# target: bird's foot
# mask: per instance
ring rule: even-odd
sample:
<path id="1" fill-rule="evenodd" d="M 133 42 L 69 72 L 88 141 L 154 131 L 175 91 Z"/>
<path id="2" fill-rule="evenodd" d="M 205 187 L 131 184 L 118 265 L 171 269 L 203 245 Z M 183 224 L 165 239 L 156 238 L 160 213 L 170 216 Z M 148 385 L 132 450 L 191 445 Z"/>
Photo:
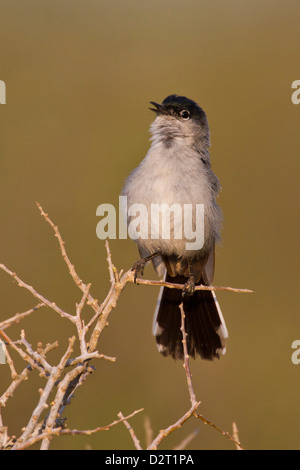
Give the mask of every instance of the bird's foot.
<path id="1" fill-rule="evenodd" d="M 195 280 L 193 275 L 191 275 L 188 279 L 183 288 L 182 295 L 184 297 L 192 296 L 194 294 L 195 290 Z"/>
<path id="2" fill-rule="evenodd" d="M 132 271 L 134 271 L 134 283 L 136 283 L 136 280 L 139 273 L 142 277 L 143 276 L 144 270 L 147 260 L 146 258 L 142 258 L 135 262 L 131 270 Z"/>
<path id="3" fill-rule="evenodd" d="M 134 275 L 134 281 L 136 284 L 136 281 L 138 274 L 143 275 L 146 263 L 161 255 L 161 251 L 158 251 L 144 258 L 140 258 L 139 260 L 135 262 L 131 270 L 135 272 Z"/>

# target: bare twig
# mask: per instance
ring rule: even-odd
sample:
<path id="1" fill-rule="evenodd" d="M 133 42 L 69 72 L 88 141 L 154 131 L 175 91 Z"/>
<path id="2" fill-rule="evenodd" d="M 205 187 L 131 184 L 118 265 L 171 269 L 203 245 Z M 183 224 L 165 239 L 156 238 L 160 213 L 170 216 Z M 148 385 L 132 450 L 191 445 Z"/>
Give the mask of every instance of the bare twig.
<path id="1" fill-rule="evenodd" d="M 160 431 L 156 438 L 153 441 L 148 448 L 148 450 L 157 450 L 157 449 L 159 445 L 162 441 L 164 439 L 170 434 L 177 429 L 178 429 L 193 415 L 197 408 L 200 404 L 200 402 L 195 402 L 191 407 L 186 413 L 173 424 L 167 428 Z"/>
<path id="2" fill-rule="evenodd" d="M 69 269 L 70 274 L 75 283 L 83 293 L 85 292 L 87 287 L 79 277 L 76 271 L 74 266 L 71 262 L 69 258 L 65 249 L 65 243 L 61 236 L 58 228 L 52 221 L 49 217 L 47 213 L 45 213 L 41 205 L 37 201 L 36 204 L 41 214 L 48 223 L 52 228 L 55 234 L 55 236 L 58 240 L 62 256 L 66 264 Z M 98 300 L 93 297 L 89 292 L 88 295 L 88 303 L 95 311 L 99 310 Z"/>
<path id="3" fill-rule="evenodd" d="M 174 450 L 181 450 L 185 449 L 188 445 L 199 433 L 199 429 L 197 428 L 180 442 L 180 444 L 175 447 L 174 446 Z"/>
<path id="4" fill-rule="evenodd" d="M 6 356 L 6 361 L 10 368 L 11 373 L 11 377 L 13 381 L 18 377 L 18 375 L 15 368 L 14 363 L 9 352 L 6 347 L 5 343 L 2 343 L 2 348 L 4 348 L 5 358 Z"/>
<path id="5" fill-rule="evenodd" d="M 155 286 L 163 286 L 172 289 L 178 289 L 182 290 L 185 286 L 182 284 L 172 283 L 160 280 L 147 280 L 138 278 L 134 282 L 134 271 L 131 276 L 128 280 L 128 282 L 144 285 Z M 195 286 L 195 290 L 219 291 L 225 291 L 239 293 L 254 293 L 254 291 L 249 289 L 243 289 L 230 287 L 220 286 L 212 286 L 198 285 L 200 286 Z"/>
<path id="6" fill-rule="evenodd" d="M 104 329 L 106 325 L 107 319 L 112 309 L 116 307 L 117 302 L 122 292 L 126 286 L 131 275 L 131 271 L 126 272 L 128 273 L 123 274 L 119 281 L 115 283 L 114 287 L 111 292 L 111 294 L 104 307 L 93 331 L 89 343 L 89 350 L 94 350 L 97 344 L 101 334 Z"/>
<path id="7" fill-rule="evenodd" d="M 8 319 L 1 322 L 0 323 L 0 329 L 4 330 L 14 324 L 18 323 L 24 318 L 27 316 L 31 315 L 32 313 L 40 308 L 45 305 L 43 303 L 39 303 L 34 307 L 22 313 L 18 313 L 13 316 L 14 317 L 8 318 Z"/>
<path id="8" fill-rule="evenodd" d="M 86 435 L 88 436 L 99 432 L 108 430 L 114 426 L 126 420 L 127 421 L 135 415 L 144 410 L 142 409 L 137 410 L 127 416 L 114 421 L 106 426 L 98 427 L 94 429 L 87 430 L 69 429 L 64 429 L 59 427 L 52 429 L 48 432 L 44 432 L 29 439 L 23 443 L 19 443 L 15 446 L 15 450 L 23 450 L 42 440 L 50 438 L 54 436 L 69 435 Z"/>
<path id="9" fill-rule="evenodd" d="M 149 416 L 145 416 L 144 421 L 145 436 L 146 448 L 148 448 L 153 440 L 153 431 L 150 420 Z"/>
<path id="10" fill-rule="evenodd" d="M 208 425 L 217 431 L 222 435 L 228 439 L 235 444 L 236 447 L 238 445 L 242 448 L 240 449 L 244 449 L 240 443 L 241 442 L 236 441 L 235 437 L 231 435 L 230 434 L 229 432 L 225 431 L 211 421 L 207 419 L 200 414 L 196 413 L 193 415 L 200 420 L 205 424 Z"/>
<path id="11" fill-rule="evenodd" d="M 120 296 L 127 284 L 134 282 L 134 272 L 130 270 L 126 272 L 120 271 L 113 264 L 108 240 L 105 244 L 110 282 L 108 293 L 101 304 L 91 295 L 91 284 L 85 284 L 78 275 L 66 252 L 65 245 L 58 228 L 37 202 L 40 213 L 51 227 L 58 241 L 62 257 L 73 280 L 82 293 L 79 303 L 75 304 L 74 313 L 68 313 L 24 282 L 18 275 L 0 263 L 0 268 L 9 275 L 22 287 L 31 293 L 39 302 L 36 306 L 22 313 L 18 313 L 0 323 L 0 336 L 5 342 L 7 364 L 10 369 L 12 381 L 0 398 L 0 448 L 27 449 L 35 443 L 41 442 L 41 449 L 48 449 L 53 436 L 82 434 L 87 435 L 106 430 L 122 421 L 132 437 L 136 449 L 142 449 L 140 442 L 128 420 L 142 410 L 138 410 L 125 418 L 121 412 L 118 415 L 119 419 L 106 426 L 84 431 L 67 429 L 62 415 L 65 408 L 70 403 L 74 393 L 94 369 L 90 364 L 91 359 L 103 359 L 114 362 L 115 358 L 98 352 L 98 345 L 100 337 L 107 325 L 109 315 L 116 306 Z M 40 342 L 35 349 L 26 338 L 25 331 L 21 331 L 20 339 L 13 341 L 4 330 L 20 322 L 42 306 L 46 306 L 71 323 L 75 329 L 75 335 L 69 339 L 68 346 L 57 365 L 52 365 L 48 359 L 47 354 L 59 345 L 55 342 L 43 347 Z M 31 371 L 37 371 L 45 382 L 45 386 L 39 390 L 38 400 L 30 417 L 19 438 L 9 437 L 7 428 L 3 423 L 1 410 L 22 382 L 27 379 Z M 157 449 L 163 440 L 193 416 L 208 424 L 233 442 L 237 448 L 242 449 L 235 425 L 232 436 L 196 412 L 201 402 L 197 400 L 193 386 L 186 341 L 187 335 L 185 328 L 185 315 L 181 304 L 181 327 L 184 356 L 183 364 L 185 372 L 191 406 L 175 423 L 160 431 L 154 439 L 150 424 L 145 424 L 147 449 Z M 182 285 L 160 281 L 137 279 L 138 284 L 157 286 L 164 286 L 171 288 L 182 289 Z M 27 365 L 22 372 L 18 373 L 8 348 L 21 357 Z M 197 286 L 196 289 L 211 290 L 222 290 L 236 292 L 253 292 L 247 289 L 237 289 L 229 287 Z M 83 310 L 89 306 L 92 310 L 92 316 L 86 324 L 83 318 Z M 195 435 L 196 431 L 187 437 L 177 448 L 184 448 Z M 80 353 L 76 358 L 72 357 L 74 345 L 78 341 Z M 89 340 L 86 339 L 89 332 Z M 46 408 L 48 412 L 45 417 Z"/>
<path id="12" fill-rule="evenodd" d="M 118 414 L 118 416 L 121 420 L 122 419 L 125 426 L 128 430 L 131 436 L 135 446 L 137 450 L 142 450 L 142 448 L 138 439 L 132 427 L 127 420 L 120 411 Z"/>
<path id="13" fill-rule="evenodd" d="M 13 394 L 22 381 L 27 380 L 29 372 L 32 370 L 30 366 L 28 366 L 16 377 L 15 377 L 7 389 L 2 395 L 0 398 L 0 409 L 5 406 L 9 398 L 10 398 L 14 395 Z"/>
<path id="14" fill-rule="evenodd" d="M 179 306 L 181 314 L 181 330 L 182 334 L 183 354 L 183 365 L 185 369 L 186 376 L 189 393 L 192 406 L 197 402 L 192 382 L 192 378 L 189 365 L 189 358 L 187 346 L 187 340 L 186 342 L 187 334 L 185 328 L 185 315 L 183 307 L 183 303 L 182 302 Z"/>
<path id="15" fill-rule="evenodd" d="M 40 363 L 35 361 L 31 356 L 16 345 L 7 335 L 7 334 L 0 330 L 0 336 L 2 336 L 9 345 L 22 357 L 24 361 L 30 364 L 33 369 L 38 369 L 41 374 L 47 376 L 46 372 L 40 364 Z"/>
<path id="16" fill-rule="evenodd" d="M 244 450 L 243 449 L 239 443 L 240 442 L 239 437 L 238 429 L 236 424 L 234 421 L 232 424 L 233 432 L 232 437 L 233 437 L 235 441 L 236 449 L 240 451 L 240 450 Z"/>
<path id="17" fill-rule="evenodd" d="M 63 317 L 73 322 L 75 322 L 75 320 L 72 315 L 69 314 L 56 305 L 56 303 L 50 301 L 40 294 L 31 286 L 30 286 L 23 281 L 13 272 L 7 268 L 4 264 L 0 264 L 0 268 L 16 280 L 18 284 L 18 286 L 22 287 L 28 290 L 33 296 L 39 300 L 45 305 L 56 311 L 58 313 Z"/>

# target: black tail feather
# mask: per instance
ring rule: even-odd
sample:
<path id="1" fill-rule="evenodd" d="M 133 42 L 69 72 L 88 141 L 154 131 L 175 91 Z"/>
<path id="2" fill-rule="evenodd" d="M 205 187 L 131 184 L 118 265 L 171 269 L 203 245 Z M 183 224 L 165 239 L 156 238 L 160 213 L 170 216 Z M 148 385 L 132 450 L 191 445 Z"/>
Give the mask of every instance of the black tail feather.
<path id="1" fill-rule="evenodd" d="M 225 353 L 225 339 L 227 336 L 227 331 L 222 314 L 215 295 L 212 291 L 200 290 L 195 291 L 192 296 L 182 297 L 182 291 L 178 289 L 171 289 L 164 286 L 160 295 L 159 304 L 156 311 L 153 324 L 153 334 L 156 336 L 156 340 L 159 351 L 165 356 L 170 355 L 175 359 L 183 359 L 183 353 L 181 323 L 181 315 L 179 306 L 182 301 L 185 314 L 185 327 L 187 335 L 187 342 L 188 354 L 194 358 L 198 353 L 203 359 L 211 360 Z M 187 281 L 184 276 L 171 277 L 167 275 L 165 281 L 170 282 L 183 284 Z"/>

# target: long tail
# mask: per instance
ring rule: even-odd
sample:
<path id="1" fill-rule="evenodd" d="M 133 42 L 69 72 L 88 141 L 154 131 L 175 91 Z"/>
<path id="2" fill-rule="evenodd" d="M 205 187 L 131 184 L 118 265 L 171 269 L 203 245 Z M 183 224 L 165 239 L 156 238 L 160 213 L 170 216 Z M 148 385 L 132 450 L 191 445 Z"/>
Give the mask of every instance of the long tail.
<path id="1" fill-rule="evenodd" d="M 228 336 L 227 330 L 223 316 L 214 292 L 213 291 L 197 290 L 192 296 L 182 298 L 182 290 L 162 287 L 160 293 L 156 310 L 153 321 L 153 333 L 156 338 L 158 350 L 165 356 L 170 355 L 175 359 L 183 359 L 183 353 L 181 323 L 181 315 L 179 306 L 182 301 L 185 314 L 185 327 L 187 335 L 187 342 L 188 352 L 190 356 L 195 357 L 197 353 L 204 359 L 211 360 L 219 357 L 226 352 L 225 344 L 225 340 Z M 170 277 L 167 273 L 165 281 L 181 284 L 184 284 L 187 280 L 184 276 Z"/>

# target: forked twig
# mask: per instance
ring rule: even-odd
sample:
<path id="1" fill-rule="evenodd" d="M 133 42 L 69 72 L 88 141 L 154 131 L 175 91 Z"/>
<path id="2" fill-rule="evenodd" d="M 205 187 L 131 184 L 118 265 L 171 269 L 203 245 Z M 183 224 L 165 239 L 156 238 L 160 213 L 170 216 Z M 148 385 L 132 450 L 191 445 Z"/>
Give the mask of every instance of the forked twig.
<path id="1" fill-rule="evenodd" d="M 147 280 L 138 278 L 134 281 L 134 272 L 128 282 L 144 285 L 155 286 L 163 286 L 172 289 L 177 289 L 182 290 L 185 286 L 182 284 L 172 283 L 161 280 Z M 239 293 L 254 293 L 254 291 L 249 289 L 244 289 L 222 286 L 212 286 L 198 285 L 200 286 L 195 286 L 195 290 L 219 291 L 225 291 Z"/>
<path id="2" fill-rule="evenodd" d="M 5 343 L 7 363 L 10 369 L 11 382 L 0 398 L 0 448 L 25 449 L 40 441 L 42 449 L 49 449 L 51 437 L 66 435 L 88 435 L 111 428 L 122 421 L 130 434 L 136 449 L 142 449 L 139 439 L 128 420 L 142 410 L 136 411 L 125 417 L 120 411 L 118 415 L 119 419 L 106 426 L 88 430 L 69 429 L 65 427 L 65 419 L 61 417 L 65 407 L 69 404 L 77 389 L 94 369 L 90 365 L 91 359 L 104 359 L 114 362 L 115 358 L 104 355 L 97 350 L 100 337 L 107 324 L 108 317 L 117 304 L 119 297 L 127 285 L 134 282 L 134 271 L 119 272 L 113 264 L 108 241 L 105 243 L 110 281 L 110 287 L 106 296 L 101 304 L 91 293 L 91 284 L 85 284 L 80 278 L 66 251 L 65 245 L 58 228 L 44 211 L 41 205 L 37 203 L 40 213 L 53 230 L 58 242 L 62 257 L 73 280 L 82 293 L 80 301 L 76 305 L 73 313 L 67 312 L 26 283 L 15 273 L 0 263 L 0 268 L 15 280 L 19 286 L 30 292 L 39 303 L 34 307 L 0 322 L 0 336 Z M 40 343 L 36 349 L 30 344 L 23 329 L 19 340 L 13 341 L 4 330 L 22 321 L 44 305 L 71 323 L 76 334 L 69 339 L 67 348 L 56 366 L 51 364 L 47 358 L 47 354 L 58 345 L 56 341 L 43 347 Z M 20 437 L 13 439 L 8 436 L 7 427 L 3 425 L 1 410 L 23 382 L 35 370 L 45 381 L 45 386 L 39 390 L 39 397 L 32 414 Z M 147 450 L 157 449 L 161 442 L 193 416 L 212 427 L 232 441 L 238 449 L 242 449 L 235 423 L 232 436 L 198 413 L 199 402 L 194 391 L 186 341 L 187 335 L 185 328 L 185 312 L 180 304 L 182 341 L 184 354 L 183 362 L 191 406 L 177 421 L 159 432 L 155 439 L 149 423 L 145 425 L 147 433 Z M 157 281 L 137 279 L 138 284 L 182 289 L 182 285 Z M 196 289 L 219 290 L 246 293 L 253 292 L 247 289 L 238 289 L 229 287 L 197 286 Z M 8 347 L 27 364 L 22 371 L 18 373 Z M 184 448 L 196 434 L 197 430 L 181 442 L 177 448 Z M 89 306 L 92 310 L 91 316 L 86 323 L 83 318 L 83 310 Z M 74 345 L 77 340 L 81 352 L 76 358 L 72 357 Z"/>

